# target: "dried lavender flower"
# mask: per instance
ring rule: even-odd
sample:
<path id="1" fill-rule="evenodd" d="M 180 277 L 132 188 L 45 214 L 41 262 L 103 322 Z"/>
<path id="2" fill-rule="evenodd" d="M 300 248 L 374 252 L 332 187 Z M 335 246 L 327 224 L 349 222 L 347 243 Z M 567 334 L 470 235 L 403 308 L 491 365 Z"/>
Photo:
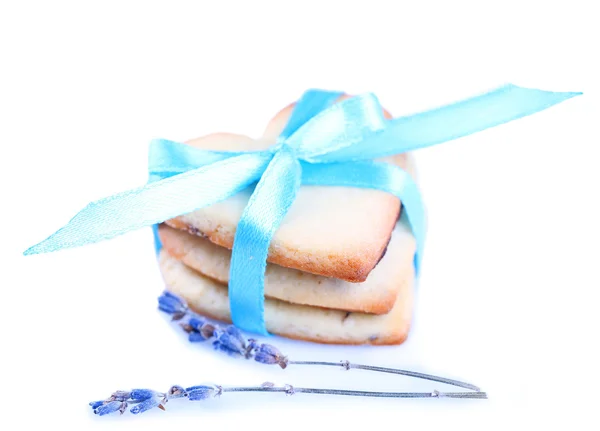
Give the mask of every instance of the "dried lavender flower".
<path id="1" fill-rule="evenodd" d="M 215 327 L 201 319 L 194 316 L 191 316 L 187 322 L 180 325 L 188 334 L 188 340 L 191 342 L 200 342 L 205 341 L 213 337 L 215 329 Z"/>
<path id="2" fill-rule="evenodd" d="M 274 392 L 283 393 L 287 395 L 304 394 L 338 395 L 395 398 L 438 398 L 483 399 L 487 399 L 487 394 L 483 392 L 459 392 L 443 393 L 436 390 L 429 392 L 381 392 L 348 390 L 294 387 L 288 384 L 277 386 L 270 382 L 265 382 L 261 386 L 241 387 L 228 387 L 201 385 L 184 388 L 180 386 L 171 386 L 165 397 L 174 398 L 186 398 L 192 401 L 199 401 L 220 395 L 225 392 Z M 127 408 L 127 401 L 107 401 L 94 409 L 94 414 L 103 415 L 119 411 L 121 415 Z M 164 405 L 154 396 L 137 404 L 129 410 L 136 415 L 157 407 L 164 410 Z M 158 396 L 162 393 L 151 391 Z M 99 402 L 91 402 L 91 407 Z"/>
<path id="3" fill-rule="evenodd" d="M 159 401 L 155 398 L 149 398 L 144 401 L 136 405 L 129 410 L 133 414 L 139 414 L 151 409 L 160 405 Z"/>
<path id="4" fill-rule="evenodd" d="M 122 401 L 110 401 L 108 402 L 103 404 L 94 409 L 94 413 L 100 416 L 101 416 L 115 412 L 121 410 L 123 404 L 127 405 L 126 404 L 126 403 Z"/>
<path id="5" fill-rule="evenodd" d="M 217 349 L 221 350 L 233 356 L 239 355 L 246 356 L 246 341 L 241 332 L 234 326 L 229 326 L 223 331 L 215 332 L 216 340 L 212 343 L 216 350 Z"/>
<path id="6" fill-rule="evenodd" d="M 187 304 L 186 304 L 184 299 L 177 295 L 167 290 L 164 290 L 162 294 L 163 297 L 170 298 L 177 301 L 181 303 L 187 308 Z"/>
<path id="7" fill-rule="evenodd" d="M 169 390 L 166 395 L 167 399 L 174 399 L 178 398 L 187 397 L 188 395 L 187 391 L 182 387 L 177 385 L 173 385 Z"/>
<path id="8" fill-rule="evenodd" d="M 191 317 L 188 322 L 189 325 L 196 331 L 200 331 L 201 327 L 204 325 L 205 321 L 200 319 L 196 317 Z"/>
<path id="9" fill-rule="evenodd" d="M 271 345 L 267 344 L 261 344 L 256 350 L 254 354 L 254 358 L 257 362 L 265 364 L 278 364 L 284 370 L 287 366 L 287 359 L 278 349 Z"/>
<path id="10" fill-rule="evenodd" d="M 188 399 L 192 401 L 203 400 L 207 399 L 214 396 L 218 395 L 220 391 L 216 387 L 203 385 L 195 386 L 186 388 L 188 395 Z"/>
<path id="11" fill-rule="evenodd" d="M 104 404 L 106 402 L 103 400 L 99 401 L 94 401 L 89 403 L 89 404 L 94 410 L 98 408 L 100 406 Z"/>
<path id="12" fill-rule="evenodd" d="M 198 332 L 190 332 L 188 336 L 188 340 L 191 342 L 202 342 L 207 340 L 207 339 L 202 333 Z"/>
<path id="13" fill-rule="evenodd" d="M 167 291 L 165 291 L 158 299 L 159 309 L 173 316 L 174 320 L 178 320 L 184 317 L 187 312 L 187 305 L 184 300 L 173 294 Z"/>
<path id="14" fill-rule="evenodd" d="M 148 399 L 156 396 L 159 395 L 157 392 L 149 389 L 135 389 L 131 391 L 130 395 L 130 399 L 135 402 L 144 401 Z"/>
<path id="15" fill-rule="evenodd" d="M 109 401 L 125 401 L 129 399 L 131 393 L 128 391 L 123 391 L 119 390 L 114 392 L 109 399 Z"/>

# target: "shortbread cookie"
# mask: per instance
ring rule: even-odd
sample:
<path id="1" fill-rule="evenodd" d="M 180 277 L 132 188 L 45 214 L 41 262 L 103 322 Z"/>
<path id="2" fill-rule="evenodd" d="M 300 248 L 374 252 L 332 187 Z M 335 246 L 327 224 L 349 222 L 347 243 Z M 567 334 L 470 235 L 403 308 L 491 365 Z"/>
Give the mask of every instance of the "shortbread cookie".
<path id="1" fill-rule="evenodd" d="M 400 285 L 411 269 L 416 248 L 416 243 L 406 223 L 398 223 L 392 234 L 387 250 L 381 260 L 369 275 L 366 281 L 361 283 L 353 283 L 338 279 L 311 274 L 269 263 L 265 273 L 264 292 L 266 297 L 278 299 L 296 304 L 308 305 L 357 312 L 381 314 L 388 313 L 395 304 Z M 218 246 L 203 238 L 163 224 L 159 228 L 159 235 L 164 248 L 170 255 L 182 261 L 185 265 L 214 280 L 227 285 L 229 277 L 231 250 Z"/>
<path id="2" fill-rule="evenodd" d="M 307 272 L 354 282 L 363 282 L 380 259 L 388 243 L 400 210 L 400 201 L 388 193 L 376 190 L 346 187 L 316 186 L 302 186 L 295 201 L 273 238 L 269 251 L 268 261 L 283 266 Z M 231 249 L 237 224 L 248 201 L 251 191 L 246 190 L 223 201 L 167 221 L 168 225 L 204 236 L 217 245 Z M 272 146 L 285 125 L 291 112 L 290 106 L 279 113 L 271 122 L 262 138 L 255 140 L 246 136 L 222 133 L 191 140 L 187 144 L 204 149 L 234 151 L 260 150 Z M 406 168 L 408 163 L 406 153 L 381 160 Z"/>
<path id="3" fill-rule="evenodd" d="M 389 314 L 379 315 L 347 312 L 290 303 L 274 299 L 265 299 L 265 319 L 266 327 L 269 332 L 290 338 L 323 343 L 340 344 L 371 344 L 378 345 L 401 344 L 406 338 L 410 327 L 413 297 L 414 272 L 411 268 L 401 280 L 396 302 Z M 159 256 L 160 268 L 168 290 L 184 298 L 192 309 L 203 316 L 231 323 L 227 287 L 194 271 L 162 249 Z"/>

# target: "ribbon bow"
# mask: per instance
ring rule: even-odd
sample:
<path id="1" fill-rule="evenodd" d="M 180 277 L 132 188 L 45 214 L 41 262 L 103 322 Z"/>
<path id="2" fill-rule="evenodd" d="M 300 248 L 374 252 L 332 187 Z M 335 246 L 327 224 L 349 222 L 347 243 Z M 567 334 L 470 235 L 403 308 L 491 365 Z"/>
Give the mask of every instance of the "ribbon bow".
<path id="1" fill-rule="evenodd" d="M 143 227 L 156 224 L 223 200 L 257 183 L 237 227 L 234 239 L 230 271 L 229 294 L 232 319 L 236 326 L 245 330 L 266 335 L 264 316 L 264 276 L 269 245 L 274 234 L 293 202 L 301 184 L 358 187 L 382 190 L 399 197 L 417 244 L 414 263 L 417 272 L 422 255 L 425 236 L 424 209 L 417 186 L 408 174 L 397 166 L 371 161 L 376 158 L 397 154 L 462 137 L 545 109 L 581 93 L 556 93 L 507 85 L 488 93 L 434 110 L 391 120 L 384 119 L 378 99 L 370 94 L 355 97 L 333 104 L 342 93 L 316 90 L 307 91 L 297 103 L 287 124 L 274 146 L 266 150 L 251 152 L 219 152 L 202 150 L 167 140 L 156 140 L 151 143 L 149 161 L 150 181 L 142 187 L 114 195 L 89 204 L 66 225 L 45 240 L 27 250 L 26 255 L 53 251 L 101 241 Z"/>

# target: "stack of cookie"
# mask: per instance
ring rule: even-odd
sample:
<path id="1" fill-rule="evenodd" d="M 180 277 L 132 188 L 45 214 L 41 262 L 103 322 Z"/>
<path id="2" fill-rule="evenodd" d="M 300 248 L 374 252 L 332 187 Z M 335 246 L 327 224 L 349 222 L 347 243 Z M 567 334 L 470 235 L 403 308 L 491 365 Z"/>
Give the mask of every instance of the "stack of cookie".
<path id="1" fill-rule="evenodd" d="M 400 344 L 407 337 L 412 315 L 414 279 L 413 260 L 416 248 L 415 241 L 401 213 L 401 205 L 398 199 L 382 191 L 344 187 L 302 186 L 294 203 L 271 242 L 265 278 L 265 321 L 268 332 L 296 339 L 339 344 Z M 246 191 L 213 205 L 167 221 L 158 228 L 163 247 L 159 257 L 160 267 L 169 290 L 183 297 L 195 312 L 219 320 L 231 322 L 227 290 L 231 252 L 237 223 L 250 196 L 250 191 Z M 243 151 L 264 149 L 273 145 L 286 124 L 294 105 L 290 105 L 281 111 L 271 120 L 262 138 L 256 140 L 245 136 L 221 133 L 189 141 L 190 145 L 203 149 L 226 151 Z M 381 160 L 399 166 L 411 173 L 412 166 L 406 153 Z"/>

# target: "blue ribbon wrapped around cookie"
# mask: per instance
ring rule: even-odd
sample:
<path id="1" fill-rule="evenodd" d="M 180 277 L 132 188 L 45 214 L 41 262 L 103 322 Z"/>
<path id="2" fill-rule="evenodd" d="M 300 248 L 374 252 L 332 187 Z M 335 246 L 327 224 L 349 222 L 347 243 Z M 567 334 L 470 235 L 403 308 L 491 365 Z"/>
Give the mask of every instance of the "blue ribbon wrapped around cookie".
<path id="1" fill-rule="evenodd" d="M 90 203 L 67 224 L 45 240 L 27 250 L 25 255 L 49 252 L 106 240 L 141 227 L 152 226 L 170 219 L 219 202 L 251 186 L 255 187 L 236 229 L 232 252 L 228 290 L 232 320 L 237 327 L 252 332 L 266 335 L 264 312 L 264 273 L 271 239 L 291 206 L 301 185 L 339 186 L 365 188 L 381 190 L 398 197 L 417 244 L 414 263 L 417 274 L 423 253 L 426 229 L 423 204 L 418 188 L 410 176 L 398 166 L 372 160 L 445 142 L 538 112 L 582 93 L 568 92 L 551 92 L 506 85 L 488 93 L 430 111 L 393 119 L 385 119 L 377 98 L 371 94 L 357 96 L 335 103 L 342 93 L 309 89 L 298 101 L 287 124 L 274 146 L 266 150 L 247 152 L 227 152 L 209 151 L 166 140 L 156 140 L 151 143 L 149 161 L 150 180 L 146 185 Z"/>

